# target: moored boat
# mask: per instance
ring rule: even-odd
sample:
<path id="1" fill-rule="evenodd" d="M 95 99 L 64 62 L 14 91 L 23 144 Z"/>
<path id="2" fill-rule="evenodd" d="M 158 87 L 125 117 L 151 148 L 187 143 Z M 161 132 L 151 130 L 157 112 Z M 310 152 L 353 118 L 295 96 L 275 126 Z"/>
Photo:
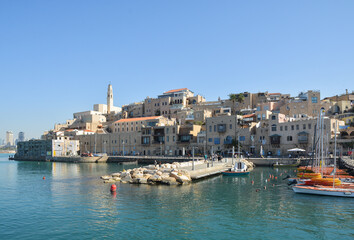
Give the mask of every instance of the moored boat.
<path id="1" fill-rule="evenodd" d="M 352 188 L 336 188 L 325 186 L 308 186 L 299 184 L 292 187 L 292 188 L 295 193 L 299 193 L 308 194 L 318 195 L 346 197 L 354 197 L 354 189 Z"/>
<path id="2" fill-rule="evenodd" d="M 227 171 L 223 171 L 222 174 L 226 176 L 236 176 L 247 175 L 251 172 L 248 169 L 247 165 L 244 162 L 240 161 L 235 163 L 234 167 Z"/>

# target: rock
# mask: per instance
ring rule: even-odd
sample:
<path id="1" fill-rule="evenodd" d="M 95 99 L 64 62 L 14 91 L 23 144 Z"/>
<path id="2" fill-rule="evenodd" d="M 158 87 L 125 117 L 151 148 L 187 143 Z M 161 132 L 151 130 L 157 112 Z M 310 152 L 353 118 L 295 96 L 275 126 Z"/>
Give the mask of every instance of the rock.
<path id="1" fill-rule="evenodd" d="M 113 172 L 112 177 L 120 177 L 121 175 L 121 173 L 114 173 Z"/>
<path id="2" fill-rule="evenodd" d="M 148 178 L 148 182 L 161 182 L 162 181 L 162 177 L 156 174 L 154 175 L 153 175 Z"/>
<path id="3" fill-rule="evenodd" d="M 113 177 L 112 179 L 115 181 L 120 181 L 122 179 L 119 177 Z"/>
<path id="4" fill-rule="evenodd" d="M 123 178 L 129 175 L 130 177 L 130 173 L 128 172 L 122 172 L 120 177 Z"/>
<path id="5" fill-rule="evenodd" d="M 101 179 L 106 180 L 108 180 L 112 178 L 112 177 L 108 175 L 103 175 L 105 176 L 101 176 Z"/>
<path id="6" fill-rule="evenodd" d="M 138 178 L 134 178 L 130 181 L 129 182 L 129 183 L 134 184 L 139 184 L 139 179 Z"/>
<path id="7" fill-rule="evenodd" d="M 182 173 L 175 172 L 171 172 L 170 174 L 170 178 L 171 177 L 175 178 L 177 182 L 183 184 L 190 183 L 191 180 L 190 177 L 180 174 Z"/>
<path id="8" fill-rule="evenodd" d="M 144 176 L 146 174 L 154 175 L 156 172 L 156 170 L 144 170 L 143 172 Z"/>
<path id="9" fill-rule="evenodd" d="M 161 182 L 168 185 L 177 185 L 179 184 L 174 177 L 165 177 L 167 178 L 162 178 L 162 181 Z"/>
<path id="10" fill-rule="evenodd" d="M 129 182 L 132 181 L 132 178 L 130 174 L 129 173 L 127 174 L 123 177 L 122 175 L 121 181 Z"/>
<path id="11" fill-rule="evenodd" d="M 138 182 L 141 184 L 147 184 L 148 183 L 148 179 L 144 177 L 140 178 L 138 178 Z"/>
<path id="12" fill-rule="evenodd" d="M 115 183 L 115 180 L 111 179 L 107 180 L 104 180 L 104 183 Z"/>

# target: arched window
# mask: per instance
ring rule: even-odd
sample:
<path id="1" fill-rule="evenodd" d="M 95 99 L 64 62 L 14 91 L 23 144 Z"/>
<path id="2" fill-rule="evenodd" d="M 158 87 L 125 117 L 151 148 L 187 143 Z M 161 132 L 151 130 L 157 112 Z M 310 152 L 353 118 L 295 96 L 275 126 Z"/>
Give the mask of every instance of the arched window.
<path id="1" fill-rule="evenodd" d="M 277 131 L 276 123 L 275 125 L 274 123 L 271 127 L 272 131 Z"/>

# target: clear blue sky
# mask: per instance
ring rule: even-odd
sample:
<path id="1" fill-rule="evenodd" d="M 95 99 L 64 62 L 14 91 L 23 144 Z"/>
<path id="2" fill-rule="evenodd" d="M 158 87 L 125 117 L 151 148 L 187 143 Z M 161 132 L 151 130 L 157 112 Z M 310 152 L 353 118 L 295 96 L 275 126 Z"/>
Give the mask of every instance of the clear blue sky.
<path id="1" fill-rule="evenodd" d="M 277 1 L 225 1 L 190 0 L 168 1 L 160 0 L 122 1 L 114 0 L 97 1 L 81 0 L 69 1 L 1 0 L 0 5 L 0 79 L 1 83 L 0 102 L 1 109 L 0 126 L 0 138 L 5 138 L 5 130 L 12 130 L 16 136 L 20 130 L 25 131 L 27 137 L 39 137 L 44 130 L 51 129 L 54 125 L 72 117 L 72 113 L 91 109 L 94 103 L 106 103 L 107 84 L 111 81 L 114 89 L 114 104 L 118 106 L 142 100 L 147 96 L 154 97 L 167 90 L 186 87 L 210 100 L 215 100 L 219 97 L 226 98 L 229 93 L 246 91 L 253 92 L 263 91 L 289 93 L 293 95 L 311 89 L 321 90 L 321 97 L 345 93 L 345 89 L 353 90 L 354 68 L 354 0 L 333 1 L 317 0 Z"/>

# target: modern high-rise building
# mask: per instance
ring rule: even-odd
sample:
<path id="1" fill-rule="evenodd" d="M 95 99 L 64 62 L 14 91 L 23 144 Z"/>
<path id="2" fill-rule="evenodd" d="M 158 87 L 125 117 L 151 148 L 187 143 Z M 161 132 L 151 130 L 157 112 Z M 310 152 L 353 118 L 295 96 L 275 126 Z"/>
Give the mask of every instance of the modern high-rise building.
<path id="1" fill-rule="evenodd" d="M 12 131 L 7 131 L 6 134 L 6 145 L 9 146 L 13 146 L 14 144 L 14 140 Z"/>
<path id="2" fill-rule="evenodd" d="M 25 133 L 23 132 L 19 132 L 18 137 L 18 141 L 25 141 Z"/>

